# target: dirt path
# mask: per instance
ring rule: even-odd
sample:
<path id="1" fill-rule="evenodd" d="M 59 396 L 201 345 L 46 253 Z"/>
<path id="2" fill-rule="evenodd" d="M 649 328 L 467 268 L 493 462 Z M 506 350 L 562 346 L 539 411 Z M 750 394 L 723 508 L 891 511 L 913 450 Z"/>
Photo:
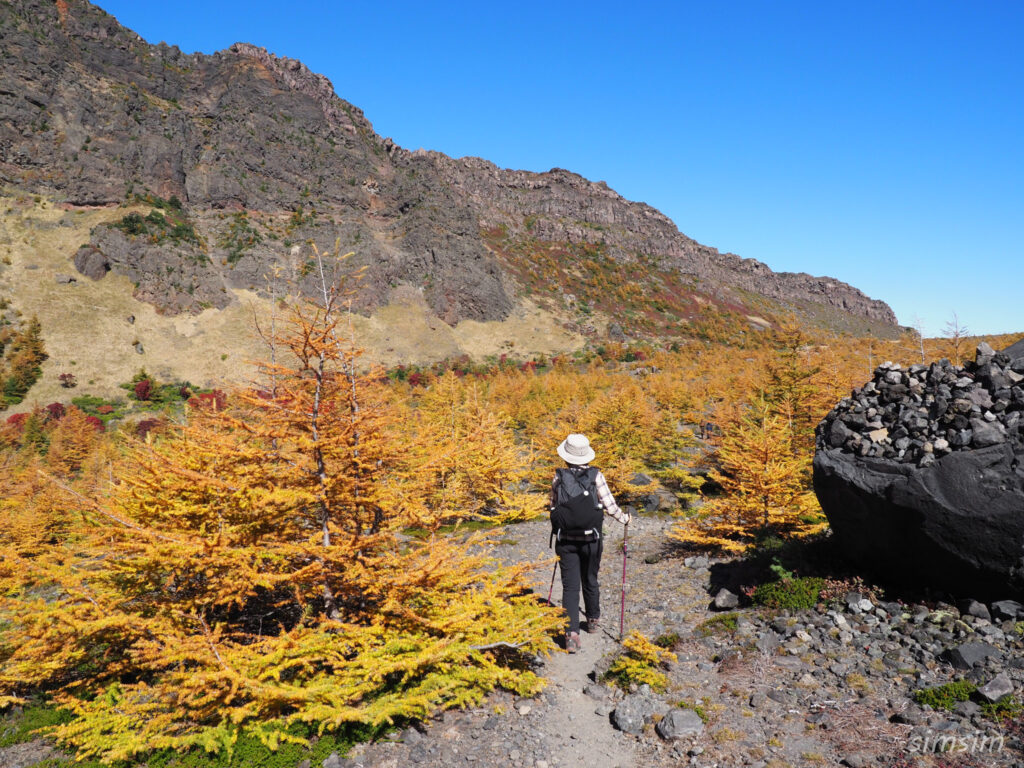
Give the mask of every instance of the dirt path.
<path id="1" fill-rule="evenodd" d="M 357 747 L 346 766 L 449 768 L 459 765 L 500 765 L 512 768 L 629 768 L 645 764 L 636 738 L 613 728 L 609 718 L 614 705 L 608 698 L 609 690 L 595 683 L 599 670 L 605 669 L 618 650 L 621 567 L 621 527 L 609 531 L 601 569 L 602 609 L 606 624 L 598 634 L 581 633 L 582 650 L 574 655 L 558 649 L 535 670 L 549 682 L 541 694 L 532 698 L 517 698 L 505 693 L 494 693 L 483 707 L 463 712 L 446 712 L 422 731 L 405 731 L 395 743 L 381 743 Z M 546 598 L 551 583 L 553 554 L 547 547 L 548 523 L 543 520 L 509 527 L 493 555 L 506 562 L 549 562 L 535 573 L 534 588 L 537 595 Z M 556 576 L 552 599 L 560 605 L 561 587 Z"/>
<path id="2" fill-rule="evenodd" d="M 598 714 L 597 708 L 601 703 L 586 693 L 585 688 L 591 682 L 588 677 L 602 657 L 615 652 L 618 643 L 603 630 L 596 634 L 582 633 L 582 650 L 576 654 L 558 654 L 546 663 L 544 673 L 549 681 L 548 729 L 551 766 L 568 766 L 585 765 L 595 768 L 625 768 L 636 764 L 635 741 L 610 727 L 608 714 Z"/>

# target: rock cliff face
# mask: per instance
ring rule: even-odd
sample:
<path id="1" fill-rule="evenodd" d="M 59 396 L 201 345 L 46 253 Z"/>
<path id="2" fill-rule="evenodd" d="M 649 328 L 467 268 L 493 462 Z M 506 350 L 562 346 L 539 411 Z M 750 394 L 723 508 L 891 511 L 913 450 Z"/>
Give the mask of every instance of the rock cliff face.
<path id="1" fill-rule="evenodd" d="M 240 43 L 213 55 L 186 55 L 173 46 L 148 44 L 100 9 L 82 0 L 0 0 L 0 182 L 83 206 L 178 198 L 196 234 L 201 258 L 189 258 L 179 242 L 148 242 L 98 231 L 81 262 L 90 264 L 94 278 L 109 269 L 130 275 L 143 295 L 169 313 L 230 301 L 226 288 L 257 286 L 275 263 L 301 275 L 304 256 L 293 250 L 310 239 L 328 250 L 336 240 L 368 269 L 360 299 L 365 308 L 380 304 L 399 284 L 416 287 L 436 314 L 447 322 L 504 318 L 515 304 L 517 285 L 488 245 L 485 233 L 499 227 L 511 241 L 595 245 L 616 262 L 643 260 L 692 279 L 702 292 L 733 306 L 745 306 L 744 293 L 758 294 L 788 306 L 815 305 L 829 313 L 895 325 L 890 307 L 832 278 L 773 272 L 765 265 L 706 247 L 681 234 L 668 218 L 649 206 L 625 200 L 607 186 L 558 169 L 541 174 L 500 169 L 484 160 L 408 151 L 377 135 L 361 110 L 336 96 L 329 81 L 295 60 L 277 57 L 256 46 Z"/>

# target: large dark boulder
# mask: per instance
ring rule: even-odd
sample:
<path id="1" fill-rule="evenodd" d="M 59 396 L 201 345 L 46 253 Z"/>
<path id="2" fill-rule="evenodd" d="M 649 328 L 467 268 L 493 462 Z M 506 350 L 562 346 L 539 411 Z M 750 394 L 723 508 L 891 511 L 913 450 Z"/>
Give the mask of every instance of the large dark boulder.
<path id="1" fill-rule="evenodd" d="M 995 597 L 1024 593 L 1024 473 L 1020 470 L 1024 454 L 1014 452 L 1007 443 L 974 450 L 952 452 L 923 468 L 882 458 L 864 458 L 836 449 L 818 450 L 814 462 L 814 488 L 838 542 L 846 554 L 880 577 L 905 583 L 939 587 L 960 596 Z"/>
<path id="2" fill-rule="evenodd" d="M 1014 348 L 998 353 L 980 344 L 976 361 L 961 368 L 944 361 L 905 369 L 888 363 L 878 368 L 872 381 L 839 403 L 818 427 L 813 486 L 841 549 L 853 560 L 883 580 L 944 590 L 961 597 L 1003 597 L 1024 595 L 1024 401 L 1013 365 L 1024 351 Z"/>

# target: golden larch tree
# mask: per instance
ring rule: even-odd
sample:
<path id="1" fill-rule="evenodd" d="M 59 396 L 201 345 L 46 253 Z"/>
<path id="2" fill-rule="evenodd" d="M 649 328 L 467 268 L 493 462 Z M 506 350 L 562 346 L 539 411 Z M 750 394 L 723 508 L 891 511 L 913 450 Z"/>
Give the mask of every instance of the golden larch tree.
<path id="1" fill-rule="evenodd" d="M 263 364 L 261 384 L 193 407 L 185 422 L 146 442 L 132 442 L 109 495 L 74 495 L 80 511 L 73 544 L 29 556 L 6 547 L 0 574 L 0 607 L 7 621 L 0 630 L 0 704 L 42 688 L 74 716 L 53 735 L 82 755 L 124 760 L 158 749 L 229 751 L 241 733 L 257 737 L 272 747 L 284 740 L 302 740 L 295 726 L 330 732 L 353 725 L 380 727 L 404 718 L 423 718 L 438 709 L 472 704 L 496 686 L 527 695 L 543 684 L 523 660 L 548 651 L 560 617 L 529 594 L 524 568 L 506 568 L 487 561 L 483 540 L 434 537 L 420 543 L 402 534 L 423 501 L 404 494 L 405 445 L 390 439 L 394 417 L 372 382 L 357 371 L 358 352 L 339 323 L 342 295 L 325 281 L 320 303 L 291 302 L 284 332 L 271 335 L 274 362 Z"/>
<path id="2" fill-rule="evenodd" d="M 714 454 L 715 466 L 708 476 L 721 487 L 721 495 L 710 499 L 691 516 L 673 528 L 669 536 L 682 543 L 711 547 L 732 552 L 741 552 L 766 533 L 794 536 L 806 535 L 822 528 L 814 514 L 818 504 L 807 482 L 811 458 L 809 454 L 793 454 L 792 433 L 787 419 L 772 413 L 768 403 L 760 401 L 727 419 L 721 419 L 722 436 L 718 439 Z"/>

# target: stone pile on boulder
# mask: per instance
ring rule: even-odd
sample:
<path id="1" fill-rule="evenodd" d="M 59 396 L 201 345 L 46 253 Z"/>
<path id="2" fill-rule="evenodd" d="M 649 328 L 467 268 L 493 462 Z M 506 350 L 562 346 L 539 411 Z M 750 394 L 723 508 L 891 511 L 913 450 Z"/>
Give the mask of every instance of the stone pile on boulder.
<path id="1" fill-rule="evenodd" d="M 881 576 L 937 587 L 964 597 L 1020 595 L 1024 589 L 1024 342 L 998 353 L 985 343 L 978 346 L 975 361 L 959 368 L 947 360 L 905 368 L 888 362 L 878 368 L 872 380 L 840 402 L 818 427 L 813 487 L 838 540 L 849 555 Z"/>
<path id="2" fill-rule="evenodd" d="M 847 451 L 862 457 L 880 457 L 927 466 L 943 455 L 958 450 L 982 448 L 1010 441 L 1019 450 L 1024 436 L 1024 348 L 1016 359 L 995 351 L 985 343 L 979 345 L 975 363 L 961 368 L 944 359 L 929 365 L 913 365 L 906 369 L 888 362 L 876 369 L 874 378 L 836 406 L 818 429 L 818 446 Z"/>

